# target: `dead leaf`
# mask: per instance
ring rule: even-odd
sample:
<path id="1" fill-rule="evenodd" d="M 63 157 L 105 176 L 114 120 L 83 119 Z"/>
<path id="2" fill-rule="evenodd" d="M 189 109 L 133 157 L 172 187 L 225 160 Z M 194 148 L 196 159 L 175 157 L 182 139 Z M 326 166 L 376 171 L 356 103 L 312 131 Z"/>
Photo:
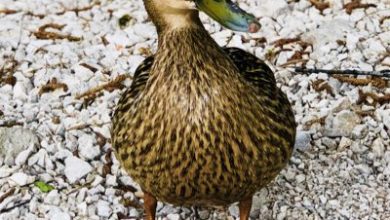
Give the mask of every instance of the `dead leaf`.
<path id="1" fill-rule="evenodd" d="M 310 3 L 316 7 L 314 8 L 317 8 L 322 14 L 324 10 L 330 7 L 330 6 L 329 2 L 324 2 L 317 0 L 310 0 Z"/>
<path id="2" fill-rule="evenodd" d="M 56 78 L 53 78 L 45 85 L 41 87 L 39 91 L 39 95 L 42 95 L 44 93 L 51 92 L 58 89 L 63 89 L 65 91 L 69 90 L 67 85 L 63 83 L 59 83 Z"/>

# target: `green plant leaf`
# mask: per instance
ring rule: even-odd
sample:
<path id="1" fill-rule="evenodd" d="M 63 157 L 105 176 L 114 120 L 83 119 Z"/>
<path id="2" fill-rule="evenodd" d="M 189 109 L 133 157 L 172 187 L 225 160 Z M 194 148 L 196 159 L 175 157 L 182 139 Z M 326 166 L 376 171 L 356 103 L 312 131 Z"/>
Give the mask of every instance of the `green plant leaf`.
<path id="1" fill-rule="evenodd" d="M 35 186 L 39 188 L 41 192 L 45 193 L 49 192 L 54 189 L 55 189 L 55 187 L 42 181 L 38 181 L 34 183 Z"/>

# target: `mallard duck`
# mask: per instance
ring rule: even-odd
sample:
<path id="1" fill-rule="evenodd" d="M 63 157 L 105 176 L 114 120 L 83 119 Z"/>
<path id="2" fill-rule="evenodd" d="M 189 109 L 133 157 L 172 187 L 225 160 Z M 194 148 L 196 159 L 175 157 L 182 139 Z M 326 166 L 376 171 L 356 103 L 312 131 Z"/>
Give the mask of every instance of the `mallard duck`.
<path id="1" fill-rule="evenodd" d="M 254 17 L 227 0 L 144 0 L 145 7 L 158 32 L 158 48 L 156 54 L 145 59 L 135 72 L 132 84 L 124 93 L 119 101 L 113 117 L 112 142 L 116 155 L 124 169 L 140 186 L 144 193 L 144 206 L 147 220 L 155 219 L 157 200 L 180 206 L 225 206 L 239 201 L 240 219 L 248 219 L 254 193 L 262 188 L 275 178 L 288 161 L 292 153 L 295 139 L 296 125 L 290 104 L 285 94 L 278 88 L 272 71 L 263 61 L 241 49 L 233 48 L 221 48 L 206 31 L 199 18 L 198 11 L 203 11 L 224 26 L 237 31 L 256 32 L 260 27 Z"/>

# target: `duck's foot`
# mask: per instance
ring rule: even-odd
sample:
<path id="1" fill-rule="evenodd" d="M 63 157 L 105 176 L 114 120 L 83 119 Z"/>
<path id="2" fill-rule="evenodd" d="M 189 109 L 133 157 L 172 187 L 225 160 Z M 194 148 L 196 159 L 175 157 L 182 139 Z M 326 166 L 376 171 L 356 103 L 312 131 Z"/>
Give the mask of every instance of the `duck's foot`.
<path id="1" fill-rule="evenodd" d="M 242 200 L 239 202 L 239 206 L 240 220 L 248 220 L 250 215 L 250 212 L 252 204 L 252 196 L 251 196 L 247 198 Z"/>
<path id="2" fill-rule="evenodd" d="M 132 216 L 128 216 L 124 214 L 119 212 L 118 214 L 117 212 L 117 216 L 118 220 L 136 220 L 140 218 L 138 217 Z"/>
<path id="3" fill-rule="evenodd" d="M 157 199 L 152 195 L 149 193 L 144 191 L 144 208 L 146 216 L 145 215 L 145 220 L 155 220 L 156 214 L 157 203 Z"/>
<path id="4" fill-rule="evenodd" d="M 199 207 L 198 206 L 194 206 L 193 208 L 194 214 L 194 219 L 197 219 L 195 220 L 200 219 L 200 216 L 198 211 Z"/>

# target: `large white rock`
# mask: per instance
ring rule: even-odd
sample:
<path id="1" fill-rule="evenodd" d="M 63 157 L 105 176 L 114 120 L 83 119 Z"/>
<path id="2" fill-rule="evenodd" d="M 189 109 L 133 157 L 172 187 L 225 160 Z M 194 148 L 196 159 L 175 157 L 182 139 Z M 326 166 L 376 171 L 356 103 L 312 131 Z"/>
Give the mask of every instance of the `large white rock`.
<path id="1" fill-rule="evenodd" d="M 30 176 L 22 172 L 16 172 L 18 173 L 14 173 L 10 178 L 11 180 L 17 184 L 17 185 L 22 186 L 29 184 L 35 181 L 35 178 L 32 176 Z"/>
<path id="2" fill-rule="evenodd" d="M 0 127 L 0 157 L 4 157 L 4 162 L 8 165 L 13 165 L 15 162 L 15 158 L 23 151 L 29 149 L 34 148 L 32 147 L 39 144 L 38 138 L 34 132 L 23 128 L 18 126 L 13 127 L 9 128 L 4 127 Z M 23 161 L 20 157 L 17 162 L 21 162 Z"/>
<path id="3" fill-rule="evenodd" d="M 107 202 L 103 200 L 99 200 L 97 203 L 97 214 L 102 217 L 109 217 L 111 215 L 112 211 L 110 207 L 110 204 Z"/>
<path id="4" fill-rule="evenodd" d="M 69 156 L 65 161 L 65 175 L 71 184 L 77 181 L 92 171 L 92 168 L 90 164 L 74 156 Z"/>
<path id="5" fill-rule="evenodd" d="M 59 205 L 61 201 L 61 197 L 58 192 L 58 190 L 53 190 L 49 192 L 44 199 L 44 202 L 47 204 L 54 205 L 58 206 Z"/>
<path id="6" fill-rule="evenodd" d="M 80 152 L 80 155 L 85 158 L 90 160 L 95 158 L 96 157 L 100 154 L 100 151 L 99 146 L 95 145 L 94 147 L 94 140 L 95 140 L 92 135 L 84 134 L 80 136 L 78 140 L 78 148 Z"/>
<path id="7" fill-rule="evenodd" d="M 312 140 L 311 133 L 312 132 L 304 131 L 297 131 L 295 144 L 294 147 L 296 149 L 303 150 L 307 150 L 309 148 L 311 140 Z"/>
<path id="8" fill-rule="evenodd" d="M 325 125 L 325 135 L 329 136 L 330 137 L 336 137 L 343 136 L 350 137 L 355 126 L 360 123 L 361 120 L 359 116 L 355 113 L 349 110 L 344 110 L 339 112 L 335 115 L 331 114 L 326 118 Z"/>
<path id="9" fill-rule="evenodd" d="M 169 220 L 180 220 L 180 215 L 178 214 L 170 213 L 172 214 L 168 214 L 167 217 Z"/>
<path id="10" fill-rule="evenodd" d="M 379 115 L 381 119 L 383 124 L 389 129 L 390 129 L 390 109 L 383 110 L 381 109 L 379 110 L 378 108 L 377 112 Z"/>
<path id="11" fill-rule="evenodd" d="M 372 144 L 372 150 L 376 157 L 380 157 L 379 158 L 383 156 L 384 152 L 386 149 L 384 145 L 383 140 L 380 138 L 378 138 L 374 140 Z"/>
<path id="12" fill-rule="evenodd" d="M 63 211 L 59 208 L 54 206 L 52 206 L 49 212 L 50 220 L 70 220 L 71 218 L 69 214 Z"/>

